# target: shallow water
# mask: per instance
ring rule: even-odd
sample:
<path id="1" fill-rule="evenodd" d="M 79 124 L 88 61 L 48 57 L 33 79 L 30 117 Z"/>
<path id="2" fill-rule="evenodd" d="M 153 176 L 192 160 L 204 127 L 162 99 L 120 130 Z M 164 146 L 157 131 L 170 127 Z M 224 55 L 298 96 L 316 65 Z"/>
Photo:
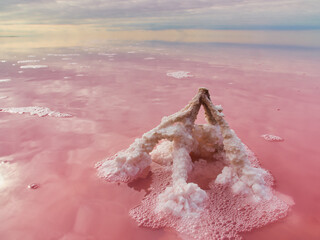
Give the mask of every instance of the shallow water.
<path id="1" fill-rule="evenodd" d="M 295 203 L 287 217 L 271 225 L 241 235 L 246 239 L 319 239 L 320 209 L 320 173 L 318 138 L 318 124 L 320 120 L 319 84 L 320 70 L 318 66 L 320 51 L 315 49 L 212 44 L 185 44 L 157 42 L 108 42 L 61 48 L 1 49 L 0 62 L 0 79 L 10 79 L 10 81 L 0 81 L 0 108 L 40 106 L 60 113 L 71 114 L 69 118 L 0 112 L 0 239 L 59 239 L 63 240 L 80 239 L 180 239 L 176 232 L 168 229 L 154 230 L 139 227 L 129 216 L 129 210 L 139 204 L 146 193 L 147 184 L 108 184 L 96 176 L 95 163 L 129 146 L 135 138 L 159 124 L 161 118 L 180 110 L 194 95 L 199 87 L 205 86 L 210 90 L 212 102 L 223 106 L 227 121 L 241 139 L 258 157 L 263 167 L 271 172 L 275 179 L 275 189 L 283 194 L 282 198 Z M 284 141 L 279 142 L 265 141 L 262 134 L 269 134 L 281 137 Z M 197 122 L 205 122 L 201 115 Z"/>

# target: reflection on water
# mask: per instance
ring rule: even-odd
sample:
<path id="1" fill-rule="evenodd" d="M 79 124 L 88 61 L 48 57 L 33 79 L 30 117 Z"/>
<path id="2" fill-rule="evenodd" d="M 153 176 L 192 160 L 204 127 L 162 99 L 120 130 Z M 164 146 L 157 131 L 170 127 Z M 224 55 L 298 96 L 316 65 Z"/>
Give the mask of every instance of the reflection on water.
<path id="1" fill-rule="evenodd" d="M 103 28 L 96 28 L 92 26 L 62 25 L 57 28 L 54 25 L 8 25 L 19 34 L 15 37 L 0 37 L 0 42 L 3 48 L 18 49 L 23 52 L 29 48 L 40 48 L 44 47 L 49 48 L 83 46 L 92 46 L 92 44 L 101 43 L 104 41 L 124 42 L 126 43 L 134 41 L 162 41 L 174 43 L 217 43 L 240 44 L 260 45 L 290 47 L 297 47 L 320 48 L 320 30 L 306 30 L 302 31 L 290 30 L 283 31 L 277 30 L 270 30 L 266 31 L 260 30 L 215 30 L 199 29 L 141 30 L 126 30 L 108 31 Z M 23 29 L 27 28 L 33 35 L 24 33 Z M 20 37 L 21 34 L 30 37 Z M 135 53 L 135 51 L 131 51 L 128 53 Z"/>
<path id="2" fill-rule="evenodd" d="M 7 201 L 10 196 L 9 196 L 12 192 L 12 188 L 15 188 L 15 184 L 17 183 L 18 179 L 18 171 L 17 166 L 16 164 L 11 162 L 13 158 L 9 156 L 5 156 L 7 157 L 0 157 L 0 192 L 1 196 L 0 203 Z"/>
<path id="3" fill-rule="evenodd" d="M 259 157 L 262 167 L 271 171 L 276 180 L 276 189 L 285 194 L 282 198 L 292 198 L 296 203 L 286 220 L 244 235 L 245 239 L 318 239 L 320 233 L 318 228 L 320 212 L 318 205 L 319 170 L 317 139 L 315 132 L 319 119 L 319 50 L 251 46 L 184 43 L 144 42 L 85 42 L 62 47 L 40 45 L 40 39 L 38 49 L 36 40 L 30 48 L 1 48 L 0 65 L 0 79 L 12 79 L 0 82 L 0 108 L 26 107 L 39 106 L 61 113 L 71 114 L 72 118 L 64 118 L 0 112 L 0 157 L 12 159 L 0 165 L 0 186 L 5 186 L 7 194 L 1 196 L 0 221 L 0 236 L 4 239 L 129 239 L 180 239 L 175 233 L 166 229 L 154 231 L 138 227 L 128 214 L 129 209 L 137 205 L 146 193 L 145 189 L 122 185 L 118 186 L 105 183 L 95 176 L 94 164 L 128 146 L 135 138 L 158 124 L 163 116 L 174 113 L 187 103 L 201 85 L 207 87 L 212 92 L 212 102 L 223 105 L 227 120 L 238 135 Z M 282 137 L 284 142 L 267 142 L 261 137 L 264 133 Z M 188 77 L 177 78 L 166 75 L 175 72 L 188 72 Z M 32 190 L 27 186 L 35 183 L 41 187 Z M 7 166 L 13 166 L 8 174 Z M 44 67 L 22 67 L 27 65 Z"/>
<path id="4" fill-rule="evenodd" d="M 5 184 L 4 177 L 3 179 L 2 175 L 0 175 L 0 188 L 2 188 Z"/>

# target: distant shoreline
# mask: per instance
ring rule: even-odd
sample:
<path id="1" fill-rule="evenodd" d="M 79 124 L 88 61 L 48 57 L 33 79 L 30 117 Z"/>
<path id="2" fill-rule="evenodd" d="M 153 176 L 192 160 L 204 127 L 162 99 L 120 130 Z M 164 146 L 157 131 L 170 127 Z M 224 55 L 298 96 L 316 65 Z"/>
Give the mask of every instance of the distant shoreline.
<path id="1" fill-rule="evenodd" d="M 15 35 L 9 36 L 11 35 L 7 36 L 1 36 L 0 34 L 0 38 L 17 38 L 22 36 L 13 36 Z"/>

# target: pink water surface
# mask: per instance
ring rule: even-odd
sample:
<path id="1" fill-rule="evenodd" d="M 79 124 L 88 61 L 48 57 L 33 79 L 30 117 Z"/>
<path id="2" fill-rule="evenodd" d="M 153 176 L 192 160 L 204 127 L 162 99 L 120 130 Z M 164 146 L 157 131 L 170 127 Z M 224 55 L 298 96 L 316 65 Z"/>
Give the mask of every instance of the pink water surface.
<path id="1" fill-rule="evenodd" d="M 263 167 L 271 172 L 276 180 L 275 188 L 288 201 L 294 201 L 294 206 L 286 218 L 270 225 L 241 235 L 246 239 L 316 240 L 320 238 L 320 164 L 319 157 L 320 87 L 319 50 L 271 48 L 252 46 L 205 45 L 200 47 L 189 45 L 169 45 L 162 43 L 141 43 L 137 45 L 104 45 L 53 49 L 3 50 L 0 59 L 0 79 L 11 79 L 11 81 L 0 82 L 0 108 L 35 106 L 47 107 L 55 111 L 71 114 L 72 118 L 41 117 L 0 112 L 0 239 L 8 240 L 85 239 L 134 239 L 157 239 L 168 240 L 181 239 L 175 231 L 168 229 L 153 230 L 139 227 L 129 215 L 129 210 L 139 204 L 146 192 L 149 183 L 111 185 L 96 177 L 95 163 L 129 146 L 135 138 L 159 124 L 162 117 L 180 110 L 193 96 L 199 87 L 205 86 L 210 90 L 212 101 L 223 106 L 227 121 L 241 139 L 258 157 Z M 178 79 L 165 75 L 173 71 L 188 71 L 192 77 Z M 283 142 L 269 142 L 262 138 L 263 133 L 283 137 Z M 46 68 L 26 69 L 19 67 L 25 65 L 46 65 Z M 34 63 L 18 63 L 19 60 L 40 60 Z M 33 183 L 40 187 L 27 187 Z M 201 115 L 198 122 L 203 122 Z"/>

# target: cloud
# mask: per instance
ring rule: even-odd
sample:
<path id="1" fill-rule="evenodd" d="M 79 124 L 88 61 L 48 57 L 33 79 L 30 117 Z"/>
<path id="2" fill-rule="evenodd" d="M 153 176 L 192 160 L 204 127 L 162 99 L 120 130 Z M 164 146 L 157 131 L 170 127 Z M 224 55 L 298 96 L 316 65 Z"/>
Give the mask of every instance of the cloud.
<path id="1" fill-rule="evenodd" d="M 103 0 L 49 0 L 46 1 L 42 0 L 33 0 L 29 1 L 19 0 L 4 0 L 1 7 L 1 12 L 12 11 L 13 14 L 18 12 L 27 14 L 34 13 L 33 18 L 40 16 L 44 18 L 57 18 L 62 17 L 65 19 L 84 19 L 88 18 L 90 19 L 126 17 L 150 16 L 174 13 L 187 10 L 218 6 L 226 6 L 240 1 L 231 0 L 227 1 L 217 0 L 201 0 L 197 1 L 191 0 L 186 0 L 182 1 L 178 0 Z"/>
<path id="2" fill-rule="evenodd" d="M 259 0 L 161 0 L 31 0 L 27 1 L 23 0 L 1 0 L 0 19 L 2 22 L 10 20 L 16 23 L 20 21 L 32 23 L 59 24 L 73 24 L 92 23 L 103 26 L 116 27 L 122 27 L 144 29 L 192 28 L 216 29 L 261 28 L 270 28 L 274 29 L 279 28 L 320 28 L 320 0 L 271 0 L 267 1 Z"/>

